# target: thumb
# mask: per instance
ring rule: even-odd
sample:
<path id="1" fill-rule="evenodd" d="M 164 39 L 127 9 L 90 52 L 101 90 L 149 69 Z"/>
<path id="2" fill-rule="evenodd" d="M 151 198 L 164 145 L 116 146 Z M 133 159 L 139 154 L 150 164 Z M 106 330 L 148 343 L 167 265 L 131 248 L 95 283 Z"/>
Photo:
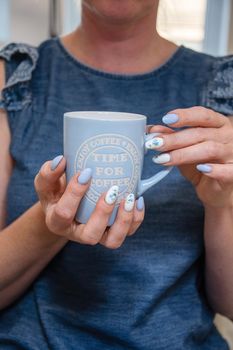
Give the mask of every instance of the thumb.
<path id="1" fill-rule="evenodd" d="M 40 198 L 41 197 L 47 197 L 53 192 L 61 188 L 61 183 L 60 179 L 64 173 L 66 165 L 66 161 L 63 155 L 62 155 L 55 157 L 53 160 L 45 162 L 42 166 L 35 178 L 34 182 L 35 188 Z M 65 186 L 64 182 L 64 178 L 62 182 Z"/>

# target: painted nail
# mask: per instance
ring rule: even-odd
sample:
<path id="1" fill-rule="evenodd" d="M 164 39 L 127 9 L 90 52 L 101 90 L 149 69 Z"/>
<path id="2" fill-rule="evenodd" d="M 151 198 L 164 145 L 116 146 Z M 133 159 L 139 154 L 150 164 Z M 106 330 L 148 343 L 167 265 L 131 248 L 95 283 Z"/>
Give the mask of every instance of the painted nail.
<path id="1" fill-rule="evenodd" d="M 125 211 L 130 212 L 133 210 L 135 201 L 135 197 L 133 193 L 132 193 L 128 195 L 125 200 L 124 207 Z"/>
<path id="2" fill-rule="evenodd" d="M 163 164 L 169 162 L 171 159 L 171 157 L 169 153 L 164 153 L 153 157 L 152 160 L 154 163 L 159 164 Z"/>
<path id="3" fill-rule="evenodd" d="M 171 124 L 176 123 L 179 119 L 178 115 L 176 114 L 169 114 L 165 115 L 162 119 L 163 123 L 166 124 Z"/>
<path id="4" fill-rule="evenodd" d="M 136 202 L 136 204 L 137 210 L 142 211 L 143 210 L 145 205 L 144 203 L 144 199 L 141 195 L 141 198 L 140 196 Z"/>
<path id="5" fill-rule="evenodd" d="M 50 167 L 53 172 L 57 167 L 63 158 L 63 155 L 58 155 L 60 156 L 56 156 L 51 162 L 51 163 Z"/>
<path id="6" fill-rule="evenodd" d="M 92 175 L 92 169 L 90 168 L 84 168 L 86 169 L 82 170 L 77 180 L 78 180 L 78 183 L 83 185 L 88 183 L 88 182 L 90 179 Z"/>
<path id="7" fill-rule="evenodd" d="M 111 187 L 108 191 L 105 197 L 105 199 L 106 203 L 110 205 L 114 203 L 117 199 L 117 198 L 119 191 L 119 187 L 115 185 Z"/>
<path id="8" fill-rule="evenodd" d="M 205 164 L 198 164 L 196 167 L 198 171 L 205 173 L 210 173 L 212 170 L 212 166 Z"/>
<path id="9" fill-rule="evenodd" d="M 164 145 L 164 139 L 162 138 L 161 138 L 158 137 L 154 138 L 150 140 L 148 140 L 145 144 L 146 148 L 149 149 L 154 149 L 159 148 Z"/>

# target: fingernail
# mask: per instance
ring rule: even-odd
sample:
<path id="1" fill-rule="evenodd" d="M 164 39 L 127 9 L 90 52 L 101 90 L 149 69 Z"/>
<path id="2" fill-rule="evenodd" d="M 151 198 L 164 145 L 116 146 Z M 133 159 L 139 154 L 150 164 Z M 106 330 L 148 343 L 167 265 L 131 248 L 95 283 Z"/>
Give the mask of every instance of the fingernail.
<path id="1" fill-rule="evenodd" d="M 162 119 L 163 123 L 166 124 L 171 124 L 176 123 L 179 119 L 178 115 L 176 114 L 169 114 L 165 115 Z"/>
<path id="2" fill-rule="evenodd" d="M 83 184 L 81 185 L 86 184 L 87 184 L 90 179 L 92 175 L 92 169 L 90 168 L 84 168 L 86 169 L 82 170 L 77 180 L 78 180 L 78 183 Z"/>
<path id="3" fill-rule="evenodd" d="M 108 191 L 105 197 L 105 199 L 106 203 L 110 205 L 114 203 L 116 201 L 119 191 L 119 187 L 115 185 L 111 187 Z"/>
<path id="4" fill-rule="evenodd" d="M 142 211 L 143 210 L 145 205 L 144 204 L 144 199 L 141 195 L 141 197 L 139 197 L 136 203 L 137 210 Z"/>
<path id="5" fill-rule="evenodd" d="M 145 144 L 146 148 L 148 149 L 152 149 L 159 148 L 164 145 L 164 139 L 162 138 L 157 137 L 155 138 L 154 138 L 150 140 L 148 140 Z"/>
<path id="6" fill-rule="evenodd" d="M 163 164 L 168 162 L 172 159 L 171 158 L 170 154 L 166 153 L 164 153 L 153 157 L 152 160 L 154 163 L 159 164 Z"/>
<path id="7" fill-rule="evenodd" d="M 128 195 L 125 200 L 124 207 L 125 211 L 130 212 L 132 211 L 134 207 L 135 197 L 133 193 L 132 193 Z"/>
<path id="8" fill-rule="evenodd" d="M 198 164 L 196 167 L 198 171 L 205 173 L 210 173 L 212 170 L 212 166 L 205 164 Z"/>
<path id="9" fill-rule="evenodd" d="M 63 158 L 63 155 L 58 155 L 60 156 L 56 156 L 51 162 L 51 163 L 50 167 L 53 172 L 57 167 Z"/>

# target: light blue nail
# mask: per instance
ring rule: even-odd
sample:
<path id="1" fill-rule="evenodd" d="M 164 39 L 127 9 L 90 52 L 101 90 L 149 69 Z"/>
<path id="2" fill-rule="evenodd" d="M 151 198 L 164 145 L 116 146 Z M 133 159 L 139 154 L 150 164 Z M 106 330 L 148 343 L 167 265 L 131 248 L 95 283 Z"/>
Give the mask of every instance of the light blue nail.
<path id="1" fill-rule="evenodd" d="M 142 211 L 143 210 L 145 205 L 144 204 L 144 199 L 141 195 L 141 197 L 139 197 L 136 203 L 136 206 L 139 211 Z"/>
<path id="2" fill-rule="evenodd" d="M 63 158 L 63 155 L 58 155 L 60 156 L 56 156 L 52 161 L 50 166 L 52 171 L 54 171 L 57 167 Z"/>
<path id="3" fill-rule="evenodd" d="M 163 123 L 166 124 L 171 124 L 175 123 L 179 120 L 179 116 L 176 114 L 169 114 L 165 115 L 162 119 Z"/>
<path id="4" fill-rule="evenodd" d="M 78 183 L 83 184 L 81 185 L 87 184 L 90 179 L 92 175 L 92 169 L 90 168 L 84 168 L 86 169 L 82 170 L 78 178 Z"/>
<path id="5" fill-rule="evenodd" d="M 198 171 L 205 173 L 210 173 L 212 170 L 212 166 L 205 164 L 198 164 L 196 167 Z"/>

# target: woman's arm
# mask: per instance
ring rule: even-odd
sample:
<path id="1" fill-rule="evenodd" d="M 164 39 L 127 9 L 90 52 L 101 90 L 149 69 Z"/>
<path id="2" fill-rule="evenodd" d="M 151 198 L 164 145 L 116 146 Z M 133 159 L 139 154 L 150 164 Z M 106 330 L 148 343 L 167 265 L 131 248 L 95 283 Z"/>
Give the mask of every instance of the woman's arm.
<path id="1" fill-rule="evenodd" d="M 37 203 L 10 225 L 0 232 L 0 309 L 2 309 L 10 304 L 22 294 L 35 279 L 42 270 L 61 249 L 67 241 L 65 238 L 55 235 L 49 231 L 45 223 L 45 217 L 41 207 L 40 203 Z"/>
<path id="2" fill-rule="evenodd" d="M 0 229 L 4 227 L 5 219 L 5 215 L 6 205 L 5 201 L 6 195 L 6 191 L 8 183 L 12 169 L 13 163 L 9 153 L 10 138 L 10 134 L 8 125 L 6 115 L 4 111 L 0 109 L 0 151 L 1 149 L 0 156 L 1 167 L 0 176 Z M 0 92 L 3 85 L 4 87 L 4 81 L 5 79 L 4 74 L 4 70 L 3 61 L 0 60 Z"/>
<path id="3" fill-rule="evenodd" d="M 232 299 L 233 291 L 233 197 L 232 199 L 232 206 L 221 209 L 216 209 L 209 207 L 205 208 L 205 231 L 206 265 L 206 289 L 209 301 L 213 309 L 233 320 L 233 297 Z M 233 126 L 233 117 L 229 117 L 232 124 Z"/>
<path id="4" fill-rule="evenodd" d="M 6 192 L 13 165 L 13 161 L 9 154 L 10 136 L 10 132 L 5 111 L 0 110 L 0 165 L 0 231 L 0 309 L 4 308 L 21 295 L 59 250 L 64 246 L 66 239 L 58 236 L 49 231 L 45 223 L 44 214 L 39 203 L 31 208 L 12 224 L 5 228 L 6 206 Z M 0 60 L 0 91 L 4 85 L 4 63 Z"/>
<path id="5" fill-rule="evenodd" d="M 205 251 L 206 255 L 205 260 L 205 270 L 206 292 L 210 304 L 215 311 L 226 316 L 231 319 L 233 319 L 233 202 L 231 207 L 221 208 L 217 208 L 205 207 L 205 228 L 204 232 L 205 244 Z"/>
<path id="6" fill-rule="evenodd" d="M 205 276 L 206 284 L 206 292 L 210 303 L 214 311 L 221 313 L 233 319 L 233 198 L 233 127 L 232 118 L 220 114 L 208 109 L 201 107 L 194 107 L 192 108 L 171 111 L 163 120 L 166 124 L 175 128 L 186 127 L 182 130 L 174 131 L 168 133 L 165 128 L 164 135 L 159 136 L 162 141 L 153 143 L 163 145 L 158 149 L 166 153 L 166 157 L 160 155 L 155 158 L 155 162 L 159 162 L 169 166 L 172 165 L 178 165 L 181 172 L 195 187 L 197 195 L 204 205 L 205 211 L 204 233 L 206 256 Z M 150 129 L 151 132 L 162 132 L 161 127 L 156 126 Z"/>
<path id="7" fill-rule="evenodd" d="M 4 308 L 21 295 L 59 250 L 63 247 L 67 240 L 50 232 L 46 226 L 43 212 L 39 202 L 27 211 L 12 224 L 4 228 L 5 224 L 6 210 L 6 192 L 13 165 L 13 161 L 9 153 L 10 137 L 10 132 L 5 111 L 0 109 L 0 168 L 0 248 L 0 309 Z M 0 61 L 0 91 L 4 84 L 4 66 L 3 61 Z"/>

